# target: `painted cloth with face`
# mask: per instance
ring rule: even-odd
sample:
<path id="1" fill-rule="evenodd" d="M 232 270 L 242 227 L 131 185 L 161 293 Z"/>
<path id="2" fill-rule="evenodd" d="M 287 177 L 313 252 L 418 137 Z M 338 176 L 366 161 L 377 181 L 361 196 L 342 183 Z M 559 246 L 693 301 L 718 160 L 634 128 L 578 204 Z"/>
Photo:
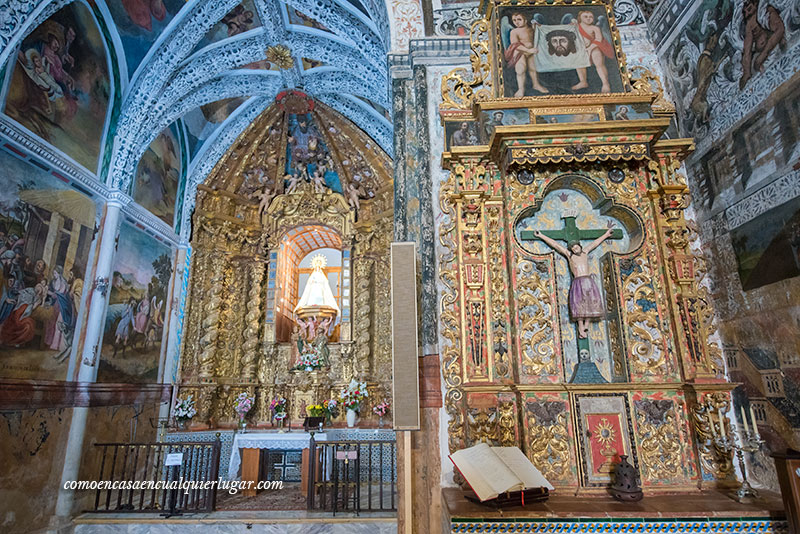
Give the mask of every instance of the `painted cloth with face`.
<path id="1" fill-rule="evenodd" d="M 571 23 L 564 25 L 540 25 L 535 38 L 535 44 L 540 52 L 535 56 L 536 68 L 537 72 L 556 72 L 588 67 L 590 66 L 590 59 L 586 48 L 578 45 L 581 41 L 577 27 Z"/>

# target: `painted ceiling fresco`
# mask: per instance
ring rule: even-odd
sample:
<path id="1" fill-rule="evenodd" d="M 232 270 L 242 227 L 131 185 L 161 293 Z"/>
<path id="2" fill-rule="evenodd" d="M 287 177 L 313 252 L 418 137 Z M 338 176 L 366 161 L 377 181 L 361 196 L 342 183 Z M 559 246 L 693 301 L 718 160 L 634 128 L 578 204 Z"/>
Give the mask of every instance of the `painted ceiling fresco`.
<path id="1" fill-rule="evenodd" d="M 52 0 L 39 3 L 41 9 L 0 29 L 0 42 L 12 44 L 0 49 L 2 120 L 19 126 L 43 151 L 66 156 L 79 172 L 94 176 L 106 185 L 142 198 L 149 212 L 172 227 L 175 213 L 180 213 L 182 198 L 174 183 L 193 172 L 207 172 L 238 134 L 286 88 L 302 87 L 308 95 L 348 118 L 386 152 L 392 153 L 392 125 L 385 110 L 389 108 L 387 52 L 389 48 L 388 14 L 384 3 L 376 0 L 320 2 L 309 0 L 219 0 L 118 0 L 74 1 Z"/>

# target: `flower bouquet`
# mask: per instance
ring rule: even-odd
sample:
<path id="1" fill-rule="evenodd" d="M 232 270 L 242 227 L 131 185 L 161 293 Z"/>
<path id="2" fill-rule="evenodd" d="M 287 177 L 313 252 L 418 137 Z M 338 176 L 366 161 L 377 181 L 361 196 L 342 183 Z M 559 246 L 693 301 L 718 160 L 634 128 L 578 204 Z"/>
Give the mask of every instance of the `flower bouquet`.
<path id="1" fill-rule="evenodd" d="M 379 428 L 383 428 L 383 417 L 388 413 L 389 409 L 389 403 L 384 400 L 379 404 L 373 407 L 373 413 L 379 416 Z"/>
<path id="2" fill-rule="evenodd" d="M 323 417 L 325 414 L 325 407 L 321 404 L 314 404 L 312 405 L 308 405 L 306 408 L 307 415 L 310 417 Z"/>
<path id="3" fill-rule="evenodd" d="M 309 350 L 302 353 L 299 360 L 298 364 L 293 367 L 293 370 L 300 370 L 311 371 L 322 367 L 322 363 L 317 352 L 313 350 Z"/>
<path id="4" fill-rule="evenodd" d="M 278 421 L 278 426 L 282 426 L 284 421 L 288 415 L 286 410 L 287 404 L 286 399 L 281 396 L 278 396 L 271 400 L 270 409 L 273 413 L 272 418 L 276 421 Z"/>
<path id="5" fill-rule="evenodd" d="M 352 379 L 348 386 L 340 393 L 340 398 L 347 411 L 347 421 L 348 427 L 353 427 L 355 423 L 356 412 L 358 412 L 360 408 L 360 403 L 368 396 L 367 387 L 365 382 L 358 382 L 354 379 Z"/>
<path id="6" fill-rule="evenodd" d="M 173 413 L 179 428 L 184 429 L 187 423 L 197 412 L 192 395 L 190 395 L 183 399 L 178 398 L 176 401 Z"/>
<path id="7" fill-rule="evenodd" d="M 239 426 L 243 432 L 247 424 L 244 421 L 246 415 L 252 407 L 254 402 L 254 397 L 245 392 L 241 392 L 234 401 L 234 410 L 239 418 Z"/>
<path id="8" fill-rule="evenodd" d="M 339 402 L 334 399 L 330 399 L 323 402 L 323 406 L 325 410 L 325 415 L 326 419 L 329 424 L 336 418 L 339 416 Z"/>

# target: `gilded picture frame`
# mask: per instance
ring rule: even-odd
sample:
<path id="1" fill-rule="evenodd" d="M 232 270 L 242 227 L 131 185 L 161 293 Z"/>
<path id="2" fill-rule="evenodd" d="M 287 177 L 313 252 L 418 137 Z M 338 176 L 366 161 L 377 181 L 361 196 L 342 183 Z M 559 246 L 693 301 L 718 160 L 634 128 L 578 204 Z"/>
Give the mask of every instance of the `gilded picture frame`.
<path id="1" fill-rule="evenodd" d="M 502 1 L 492 9 L 493 69 L 497 96 L 503 98 L 574 96 L 593 94 L 624 93 L 630 91 L 630 82 L 611 3 L 603 0 L 586 0 L 567 3 L 561 0 L 554 3 L 537 0 L 522 1 L 511 4 Z"/>

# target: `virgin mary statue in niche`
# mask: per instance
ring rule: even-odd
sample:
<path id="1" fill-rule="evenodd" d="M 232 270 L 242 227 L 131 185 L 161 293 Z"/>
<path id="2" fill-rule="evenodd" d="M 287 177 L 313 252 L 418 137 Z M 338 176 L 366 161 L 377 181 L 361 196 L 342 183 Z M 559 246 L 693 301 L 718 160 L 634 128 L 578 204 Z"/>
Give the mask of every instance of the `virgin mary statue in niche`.
<path id="1" fill-rule="evenodd" d="M 313 270 L 307 282 L 303 293 L 294 311 L 299 329 L 297 344 L 299 359 L 296 369 L 310 370 L 329 365 L 329 352 L 328 344 L 331 327 L 340 310 L 331 290 L 328 280 L 323 270 L 326 262 L 324 256 L 318 255 L 312 259 L 311 265 Z"/>

